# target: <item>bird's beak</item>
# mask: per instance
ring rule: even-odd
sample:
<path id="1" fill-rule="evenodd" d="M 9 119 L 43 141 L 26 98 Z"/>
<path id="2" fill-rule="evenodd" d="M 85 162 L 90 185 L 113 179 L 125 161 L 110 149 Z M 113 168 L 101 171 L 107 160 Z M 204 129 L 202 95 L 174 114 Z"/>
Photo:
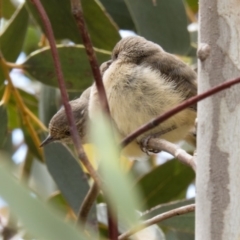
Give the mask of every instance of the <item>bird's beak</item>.
<path id="1" fill-rule="evenodd" d="M 45 140 L 41 143 L 40 147 L 42 147 L 56 140 L 49 134 Z"/>

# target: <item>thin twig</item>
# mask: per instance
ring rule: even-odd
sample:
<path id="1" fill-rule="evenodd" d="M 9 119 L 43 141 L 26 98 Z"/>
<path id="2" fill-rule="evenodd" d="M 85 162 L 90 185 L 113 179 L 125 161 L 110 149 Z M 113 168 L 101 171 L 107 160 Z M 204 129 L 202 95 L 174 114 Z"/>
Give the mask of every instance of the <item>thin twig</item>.
<path id="1" fill-rule="evenodd" d="M 176 158 L 183 163 L 188 165 L 192 167 L 192 168 L 196 173 L 196 164 L 194 160 L 194 157 L 186 152 L 186 151 L 182 149 L 178 146 L 177 145 L 162 139 L 151 138 L 148 142 L 148 148 L 161 151 L 165 151 L 171 154 Z"/>
<path id="2" fill-rule="evenodd" d="M 24 68 L 23 64 L 18 64 L 10 62 L 6 62 L 6 65 L 10 68 L 23 69 L 24 69 Z"/>
<path id="3" fill-rule="evenodd" d="M 103 85 L 102 78 L 99 68 L 97 60 L 90 37 L 88 33 L 85 21 L 83 16 L 81 2 L 80 0 L 71 0 L 72 12 L 81 35 L 89 61 L 95 81 L 98 92 L 99 97 L 102 108 L 108 115 L 110 112 L 107 99 L 105 90 Z"/>
<path id="4" fill-rule="evenodd" d="M 112 240 L 118 240 L 119 233 L 118 231 L 118 227 L 117 216 L 113 214 L 113 212 L 109 203 L 108 201 L 106 205 L 107 206 L 107 210 L 108 226 L 108 231 L 109 239 Z"/>
<path id="5" fill-rule="evenodd" d="M 81 0 L 71 0 L 72 13 L 75 19 L 80 33 L 82 37 L 83 42 L 89 61 L 95 81 L 98 92 L 99 100 L 103 111 L 110 117 L 110 112 L 106 94 L 102 80 L 102 78 L 95 53 L 93 47 L 87 28 L 83 15 L 81 3 Z M 108 213 L 109 235 L 109 239 L 113 240 L 117 239 L 118 232 L 116 216 L 115 218 L 111 213 L 109 206 L 108 208 Z M 85 201 L 89 203 L 93 203 L 93 199 L 88 198 L 88 195 L 92 197 L 89 192 Z M 97 191 L 96 188 L 95 191 Z"/>
<path id="6" fill-rule="evenodd" d="M 44 26 L 46 35 L 48 39 L 53 59 L 55 69 L 59 86 L 61 93 L 63 103 L 70 128 L 72 138 L 73 142 L 78 154 L 79 159 L 80 159 L 90 174 L 91 176 L 98 185 L 99 186 L 101 185 L 101 181 L 99 176 L 98 175 L 95 171 L 88 159 L 86 153 L 85 153 L 80 140 L 74 119 L 72 111 L 70 106 L 68 97 L 67 92 L 65 86 L 63 75 L 59 58 L 59 55 L 56 48 L 55 43 L 54 37 L 50 21 L 40 1 L 41 0 L 31 0 L 31 1 L 35 6 L 38 12 Z"/>
<path id="7" fill-rule="evenodd" d="M 184 101 L 180 104 L 161 115 L 157 117 L 149 122 L 143 125 L 135 131 L 127 136 L 126 138 L 122 140 L 121 145 L 123 147 L 124 147 L 134 140 L 137 137 L 143 133 L 157 126 L 169 118 L 186 108 L 210 96 L 214 95 L 214 94 L 232 86 L 233 85 L 240 83 L 240 77 L 239 77 L 232 80 L 228 80 L 228 81 L 223 83 L 204 92 L 188 99 Z"/>
<path id="8" fill-rule="evenodd" d="M 3 96 L 0 102 L 0 106 L 5 105 L 7 104 L 10 98 L 11 94 L 11 88 L 10 84 L 7 84 L 7 86 L 5 88 Z"/>
<path id="9" fill-rule="evenodd" d="M 88 215 L 99 193 L 99 188 L 95 182 L 94 182 L 90 189 L 89 190 L 80 208 L 78 216 L 79 221 L 84 225 L 86 223 Z"/>
<path id="10" fill-rule="evenodd" d="M 3 71 L 4 77 L 7 79 L 8 85 L 5 91 L 7 91 L 7 93 L 4 97 L 6 98 L 1 101 L 4 102 L 5 100 L 5 104 L 9 99 L 8 98 L 10 97 L 9 93 L 12 93 L 15 99 L 15 101 L 17 105 L 22 117 L 23 123 L 27 128 L 33 141 L 36 146 L 39 146 L 40 142 L 40 140 L 36 132 L 33 127 L 31 122 L 29 118 L 30 118 L 29 114 L 28 114 L 30 111 L 25 104 L 18 90 L 14 85 L 10 76 L 8 66 L 7 68 L 6 62 L 4 58 L 0 52 L 0 65 Z M 42 149 L 38 149 L 39 154 L 43 157 L 43 153 Z"/>
<path id="11" fill-rule="evenodd" d="M 14 63 L 10 63 L 6 62 L 3 56 L 0 56 L 3 60 L 4 65 L 1 66 L 5 68 L 4 72 L 5 72 L 6 79 L 7 79 L 9 83 L 6 87 L 4 91 L 4 93 L 2 99 L 0 103 L 0 106 L 8 103 L 9 100 L 11 95 L 11 90 L 14 92 L 16 97 L 17 101 L 22 107 L 24 114 L 25 115 L 29 116 L 43 131 L 47 131 L 47 129 L 43 123 L 32 113 L 24 103 L 17 89 L 13 84 L 9 74 L 9 72 L 7 68 L 10 67 L 9 64 L 15 65 Z M 3 54 L 0 54 L 1 55 Z"/>
<path id="12" fill-rule="evenodd" d="M 122 234 L 118 237 L 118 240 L 122 240 L 126 239 L 135 233 L 145 228 L 158 223 L 169 218 L 176 216 L 181 215 L 195 211 L 195 204 L 192 204 L 185 206 L 174 209 L 161 214 L 154 217 L 145 221 L 137 226 Z"/>

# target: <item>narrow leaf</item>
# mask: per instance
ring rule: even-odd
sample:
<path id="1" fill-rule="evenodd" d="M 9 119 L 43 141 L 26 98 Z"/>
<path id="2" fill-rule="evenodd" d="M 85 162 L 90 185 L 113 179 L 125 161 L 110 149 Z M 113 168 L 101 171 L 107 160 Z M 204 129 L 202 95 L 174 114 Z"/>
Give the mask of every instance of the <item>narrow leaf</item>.
<path id="1" fill-rule="evenodd" d="M 181 54 L 186 54 L 190 46 L 190 37 L 187 28 L 188 23 L 186 14 L 184 6 L 182 0 L 157 0 L 153 1 L 139 0 L 125 0 L 126 3 L 136 26 L 138 34 L 139 34 L 145 37 L 149 40 L 153 41 L 159 44 L 167 51 L 172 53 Z"/>
<path id="2" fill-rule="evenodd" d="M 57 100 L 58 92 L 57 94 L 58 89 L 46 85 L 42 85 L 41 88 L 39 102 L 39 117 L 42 122 L 43 122 L 47 127 L 49 123 L 54 114 L 56 113 L 59 107 L 60 103 L 60 101 L 58 104 Z"/>
<path id="3" fill-rule="evenodd" d="M 0 117 L 1 121 L 0 128 L 0 148 L 3 145 L 6 139 L 7 135 L 7 128 L 8 120 L 7 111 L 5 107 L 6 106 L 1 105 L 0 108 Z"/>
<path id="4" fill-rule="evenodd" d="M 43 156 L 42 155 L 40 151 L 39 151 L 40 149 L 38 145 L 36 145 L 36 144 L 33 140 L 32 135 L 31 135 L 28 127 L 22 123 L 21 126 L 21 130 L 22 130 L 24 135 L 24 139 L 32 155 L 36 157 L 36 159 L 42 162 L 44 162 Z"/>
<path id="5" fill-rule="evenodd" d="M 66 147 L 59 143 L 54 143 L 47 145 L 44 149 L 46 164 L 50 173 L 55 181 L 61 192 L 65 198 L 76 214 L 78 213 L 80 206 L 88 191 L 89 187 L 87 179 L 85 174 L 82 169 L 80 164 L 73 156 Z"/>
<path id="6" fill-rule="evenodd" d="M 165 240 L 164 234 L 160 228 L 156 225 L 152 225 L 132 235 L 133 240 L 134 239 L 138 239 L 159 240 Z M 97 205 L 97 212 L 98 222 L 106 226 L 108 225 L 108 218 L 107 211 L 107 207 L 105 203 L 102 203 Z M 129 230 L 124 223 L 125 222 L 118 221 L 118 229 L 119 233 L 123 233 Z M 139 216 L 140 216 L 140 212 L 137 212 L 136 210 L 136 215 Z"/>
<path id="7" fill-rule="evenodd" d="M 196 213 L 193 212 L 189 213 L 178 216 L 173 217 L 162 221 L 158 224 L 160 228 L 164 229 L 167 239 L 179 240 L 183 239 L 190 240 L 194 240 L 195 220 L 195 214 Z M 196 201 L 193 199 L 185 199 L 185 200 L 173 202 L 168 204 L 164 204 L 156 207 L 152 210 L 151 210 L 143 217 L 147 219 L 154 217 L 167 211 L 169 211 L 179 207 L 182 207 L 193 203 Z"/>
<path id="8" fill-rule="evenodd" d="M 23 44 L 27 28 L 28 20 L 28 14 L 26 10 L 25 6 L 23 3 L 16 11 L 10 20 L 8 25 L 5 28 L 2 33 L 0 37 L 0 44 L 1 50 L 6 60 L 9 61 L 14 62 L 18 56 L 21 51 Z"/>
<path id="9" fill-rule="evenodd" d="M 93 0 L 81 0 L 84 16 L 87 24 L 90 35 L 94 46 L 100 48 L 107 50 L 111 50 L 120 38 L 118 30 L 114 24 L 105 13 L 97 1 Z M 69 0 L 54 1 L 56 0 L 40 0 L 49 17 L 54 33 L 55 39 L 69 39 L 76 43 L 81 43 L 81 35 L 78 29 L 75 21 L 73 16 L 71 12 L 71 6 Z M 43 30 L 43 26 L 35 7 L 31 2 L 31 0 L 26 0 L 28 8 L 36 20 Z"/>
<path id="10" fill-rule="evenodd" d="M 3 0 L 5 1 L 1 1 L 2 6 L 0 7 L 2 7 L 2 11 L 0 13 L 0 18 L 2 18 L 2 17 L 6 19 L 9 19 L 11 17 L 15 10 L 15 8 L 12 2 L 10 1 L 12 0 Z"/>
<path id="11" fill-rule="evenodd" d="M 125 0 L 100 0 L 108 12 L 114 20 L 118 25 L 120 29 L 131 30 L 136 30 L 136 29 L 131 16 L 127 7 L 124 1 Z"/>
<path id="12" fill-rule="evenodd" d="M 132 179 L 121 171 L 121 168 L 119 164 L 120 155 L 115 142 L 113 138 L 113 134 L 110 126 L 106 118 L 99 114 L 95 119 L 98 119 L 93 124 L 91 128 L 91 133 L 94 144 L 95 143 L 97 150 L 97 155 L 100 161 L 100 168 L 102 171 L 102 175 L 104 178 L 104 184 L 103 186 L 108 198 L 112 204 L 113 208 L 118 210 L 120 217 L 127 226 L 131 226 L 137 223 L 137 217 L 135 213 L 135 209 L 139 209 L 138 204 L 139 197 L 136 187 L 133 191 L 130 186 L 132 185 Z"/>
<path id="13" fill-rule="evenodd" d="M 21 51 L 26 33 L 28 22 L 28 14 L 25 8 L 25 6 L 23 3 L 16 11 L 9 21 L 9 23 L 5 28 L 1 34 L 0 37 L 0 49 L 5 59 L 10 62 L 14 62 L 17 58 Z M 3 73 L 1 67 L 0 70 L 0 83 L 1 85 L 4 79 Z"/>
<path id="14" fill-rule="evenodd" d="M 92 84 L 93 80 L 92 74 L 87 56 L 85 50 L 83 46 L 58 46 L 58 50 L 60 57 L 62 69 L 63 73 L 64 73 L 65 83 L 68 90 L 84 90 Z M 54 87 L 58 87 L 57 80 L 55 73 L 53 62 L 50 50 L 49 48 L 44 48 L 29 55 L 29 57 L 25 60 L 24 65 L 24 69 L 33 77 L 37 80 L 43 83 Z M 96 52 L 99 63 L 109 60 L 110 56 L 109 52 L 98 50 Z"/>
<path id="15" fill-rule="evenodd" d="M 191 168 L 181 163 L 176 160 L 171 160 L 157 167 L 148 173 L 138 180 L 135 186 L 142 190 L 144 196 L 141 202 L 141 206 L 147 209 L 149 209 L 157 205 L 178 199 L 182 192 L 186 191 L 186 190 L 189 185 L 194 179 L 195 175 Z"/>
<path id="16" fill-rule="evenodd" d="M 67 240 L 65 239 L 77 240 L 81 239 L 84 240 L 89 239 L 85 235 L 75 228 L 66 223 L 60 219 L 64 216 L 60 216 L 55 212 L 48 206 L 40 201 L 37 197 L 32 194 L 17 182 L 17 180 L 12 177 L 4 167 L 0 164 L 0 194 L 9 205 L 11 209 L 21 221 L 22 224 L 27 228 L 29 232 L 33 234 L 39 239 L 50 239 Z"/>

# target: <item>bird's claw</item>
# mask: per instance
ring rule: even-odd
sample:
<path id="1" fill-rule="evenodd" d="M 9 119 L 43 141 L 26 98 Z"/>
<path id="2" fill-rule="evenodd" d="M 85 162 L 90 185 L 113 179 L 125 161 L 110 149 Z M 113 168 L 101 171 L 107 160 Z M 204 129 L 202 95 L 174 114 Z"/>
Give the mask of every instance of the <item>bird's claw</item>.
<path id="1" fill-rule="evenodd" d="M 152 137 L 152 136 L 148 136 L 144 138 L 140 141 L 139 145 L 140 143 L 140 147 L 142 151 L 148 155 L 151 155 L 149 154 L 153 153 L 155 154 L 161 152 L 158 150 L 152 149 L 148 147 L 148 143 L 149 141 Z"/>

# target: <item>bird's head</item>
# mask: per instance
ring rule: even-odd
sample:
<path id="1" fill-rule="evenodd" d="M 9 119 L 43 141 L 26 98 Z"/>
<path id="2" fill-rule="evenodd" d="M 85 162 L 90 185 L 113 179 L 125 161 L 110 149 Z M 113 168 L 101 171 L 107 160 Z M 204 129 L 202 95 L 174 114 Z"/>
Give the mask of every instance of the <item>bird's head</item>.
<path id="1" fill-rule="evenodd" d="M 41 147 L 46 145 L 52 142 L 59 141 L 65 143 L 70 143 L 72 142 L 70 129 L 64 107 L 62 107 L 52 118 L 50 121 L 49 126 L 49 134 L 45 140 L 41 143 Z M 86 141 L 86 136 L 88 117 L 88 104 L 90 93 L 90 88 L 88 88 L 88 89 L 84 91 L 80 98 L 73 100 L 69 102 L 71 107 L 77 128 L 80 137 L 83 143 Z"/>
<path id="2" fill-rule="evenodd" d="M 163 51 L 163 49 L 158 45 L 150 41 L 149 41 L 142 37 L 138 36 L 132 36 L 121 39 L 118 43 L 117 43 L 112 52 L 112 61 L 114 61 L 120 59 L 121 61 L 125 61 L 136 62 L 140 61 L 146 57 L 148 57 L 159 51 Z"/>

